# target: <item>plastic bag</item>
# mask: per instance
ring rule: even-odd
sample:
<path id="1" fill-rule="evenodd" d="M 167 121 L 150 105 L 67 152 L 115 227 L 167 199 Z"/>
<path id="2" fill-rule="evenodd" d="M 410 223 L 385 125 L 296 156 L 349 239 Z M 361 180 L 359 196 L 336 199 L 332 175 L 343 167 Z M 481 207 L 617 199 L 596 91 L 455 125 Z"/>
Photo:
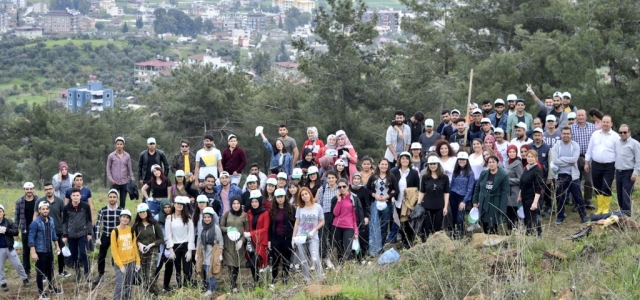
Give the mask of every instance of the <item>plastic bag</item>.
<path id="1" fill-rule="evenodd" d="M 359 239 L 354 239 L 352 242 L 352 250 L 355 251 L 356 255 L 359 255 L 361 249 L 360 246 Z"/>
<path id="2" fill-rule="evenodd" d="M 21 242 L 17 241 L 14 241 L 13 248 L 16 249 L 22 249 L 23 246 Z"/>
<path id="3" fill-rule="evenodd" d="M 391 248 L 383 253 L 380 257 L 378 261 L 379 265 L 392 263 L 398 261 L 398 260 L 400 256 L 398 252 L 393 248 Z"/>
<path id="4" fill-rule="evenodd" d="M 71 255 L 71 254 L 70 250 L 66 244 L 65 245 L 62 249 L 62 253 L 64 257 L 70 257 Z"/>

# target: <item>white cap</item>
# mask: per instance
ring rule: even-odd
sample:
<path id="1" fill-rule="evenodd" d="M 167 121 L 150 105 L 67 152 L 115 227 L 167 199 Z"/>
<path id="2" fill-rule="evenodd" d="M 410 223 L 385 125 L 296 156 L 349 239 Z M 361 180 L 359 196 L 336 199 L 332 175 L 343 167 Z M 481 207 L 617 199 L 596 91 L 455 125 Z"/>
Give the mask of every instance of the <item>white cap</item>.
<path id="1" fill-rule="evenodd" d="M 337 137 L 341 135 L 346 135 L 345 131 L 343 130 L 339 130 L 335 133 L 336 137 Z"/>
<path id="2" fill-rule="evenodd" d="M 268 178 L 266 182 L 267 185 L 271 185 L 276 186 L 277 184 L 277 179 L 275 178 Z"/>
<path id="3" fill-rule="evenodd" d="M 340 159 L 339 159 L 334 162 L 334 166 L 340 165 L 339 164 L 344 166 L 345 164 L 344 160 Z"/>
<path id="4" fill-rule="evenodd" d="M 199 203 L 204 203 L 202 202 L 207 203 L 209 201 L 208 197 L 205 195 L 198 195 L 196 199 L 196 202 Z"/>
<path id="5" fill-rule="evenodd" d="M 498 127 L 494 129 L 494 134 L 496 133 L 500 133 L 504 134 L 504 130 L 500 127 Z"/>
<path id="6" fill-rule="evenodd" d="M 325 153 L 325 156 L 333 157 L 337 157 L 338 153 L 337 154 L 337 150 L 333 149 L 327 149 Z"/>
<path id="7" fill-rule="evenodd" d="M 277 179 L 283 179 L 287 180 L 288 179 L 288 175 L 287 174 L 283 172 L 279 172 L 277 175 Z M 267 181 L 267 185 L 269 183 L 268 179 Z"/>
<path id="8" fill-rule="evenodd" d="M 141 203 L 137 205 L 136 209 L 137 213 L 145 212 L 149 210 L 148 204 L 144 203 Z"/>
<path id="9" fill-rule="evenodd" d="M 232 134 L 230 134 L 227 139 L 228 141 L 232 138 L 237 138 L 236 135 Z"/>
<path id="10" fill-rule="evenodd" d="M 38 210 L 39 209 L 44 206 L 48 206 L 50 205 L 48 201 L 41 201 L 38 206 Z M 3 212 L 4 211 L 4 207 L 2 207 Z"/>
<path id="11" fill-rule="evenodd" d="M 458 151 L 457 158 L 458 159 L 462 159 L 467 160 L 469 156 L 468 153 L 467 153 L 463 151 L 459 152 Z"/>
<path id="12" fill-rule="evenodd" d="M 524 122 L 520 122 L 516 124 L 515 127 L 516 128 L 521 128 L 525 130 L 526 132 L 527 130 L 527 126 Z"/>
<path id="13" fill-rule="evenodd" d="M 147 144 L 156 144 L 156 142 L 155 138 L 151 137 L 147 139 Z"/>
<path id="14" fill-rule="evenodd" d="M 455 142 L 453 143 L 450 144 L 450 145 L 454 153 L 457 153 L 459 151 L 460 147 L 459 143 Z"/>
<path id="15" fill-rule="evenodd" d="M 473 109 L 472 114 L 476 114 L 477 113 L 482 114 L 482 110 L 478 108 L 474 108 L 476 109 Z"/>
<path id="16" fill-rule="evenodd" d="M 409 158 L 410 160 L 412 155 L 407 151 L 404 151 L 400 153 L 399 158 L 403 156 L 405 156 Z"/>
<path id="17" fill-rule="evenodd" d="M 536 132 L 539 133 L 543 134 L 543 130 L 540 128 L 534 128 L 533 131 L 535 134 Z"/>
<path id="18" fill-rule="evenodd" d="M 507 97 L 507 101 L 513 101 L 517 100 L 517 96 L 514 94 L 509 94 Z"/>
<path id="19" fill-rule="evenodd" d="M 207 207 L 203 209 L 202 213 L 203 215 L 206 214 L 213 215 L 211 216 L 215 215 L 215 212 L 213 208 L 211 207 Z"/>
<path id="20" fill-rule="evenodd" d="M 23 187 L 24 189 L 29 188 L 34 188 L 34 184 L 31 182 L 25 182 L 23 185 Z"/>
<path id="21" fill-rule="evenodd" d="M 308 175 L 315 174 L 317 174 L 319 170 L 318 170 L 317 166 L 310 166 L 307 171 Z"/>
<path id="22" fill-rule="evenodd" d="M 224 176 L 226 177 L 230 177 L 230 175 L 227 171 L 223 171 L 222 173 L 221 171 L 219 178 L 220 176 L 220 178 Z"/>
<path id="23" fill-rule="evenodd" d="M 274 196 L 278 197 L 279 196 L 284 196 L 286 195 L 286 191 L 284 189 L 280 188 L 279 188 L 275 190 L 274 195 Z"/>
<path id="24" fill-rule="evenodd" d="M 460 114 L 460 111 L 456 109 L 453 109 L 451 112 L 451 114 L 455 113 Z"/>
<path id="25" fill-rule="evenodd" d="M 262 192 L 261 194 L 260 190 L 252 190 L 250 193 L 250 199 L 261 198 L 262 196 Z"/>
<path id="26" fill-rule="evenodd" d="M 482 118 L 481 121 L 481 123 L 491 123 L 491 122 L 489 118 Z"/>
<path id="27" fill-rule="evenodd" d="M 551 121 L 556 122 L 557 120 L 555 116 L 553 115 L 547 115 L 546 118 L 547 123 L 549 121 Z"/>
<path id="28" fill-rule="evenodd" d="M 190 199 L 188 197 L 184 196 L 176 196 L 174 202 L 176 203 L 185 205 L 189 203 L 190 201 Z"/>
<path id="29" fill-rule="evenodd" d="M 298 179 L 302 177 L 303 173 L 302 169 L 300 168 L 294 168 L 292 172 L 291 178 Z"/>
<path id="30" fill-rule="evenodd" d="M 435 163 L 436 163 L 440 164 L 441 162 L 439 158 L 437 156 L 433 155 L 429 157 L 427 161 L 428 164 Z"/>
<path id="31" fill-rule="evenodd" d="M 501 105 L 503 105 L 504 107 L 505 103 L 504 100 L 499 98 L 500 99 L 496 99 L 494 103 L 494 106 Z"/>
<path id="32" fill-rule="evenodd" d="M 567 116 L 568 119 L 576 119 L 576 117 L 577 117 L 575 112 L 570 112 Z"/>
<path id="33" fill-rule="evenodd" d="M 424 123 L 425 127 L 433 127 L 434 125 L 434 120 L 432 119 L 426 119 Z"/>
<path id="34" fill-rule="evenodd" d="M 562 93 L 558 91 L 556 91 L 555 93 L 554 91 L 553 97 L 560 97 L 560 98 L 562 97 Z"/>
<path id="35" fill-rule="evenodd" d="M 183 177 L 185 176 L 185 172 L 182 170 L 177 170 L 175 173 L 175 177 Z"/>
<path id="36" fill-rule="evenodd" d="M 256 182 L 258 181 L 258 177 L 252 174 L 250 174 L 249 176 L 248 174 L 246 181 L 247 183 Z"/>
<path id="37" fill-rule="evenodd" d="M 124 137 L 118 136 L 115 140 L 114 142 L 121 141 L 124 143 L 125 143 L 125 139 L 123 138 Z"/>
<path id="38" fill-rule="evenodd" d="M 430 152 L 434 152 L 436 148 L 434 147 L 436 146 L 430 146 L 428 150 Z"/>
<path id="39" fill-rule="evenodd" d="M 412 143 L 410 149 L 410 150 L 419 149 L 420 149 L 421 151 L 422 147 L 421 143 L 415 142 L 416 143 Z"/>
<path id="40" fill-rule="evenodd" d="M 3 212 L 5 210 L 4 206 L 0 204 L 0 208 Z M 44 201 L 43 200 L 43 202 L 44 202 Z"/>
<path id="41" fill-rule="evenodd" d="M 123 215 L 129 216 L 130 219 L 132 217 L 132 215 L 131 211 L 130 211 L 126 209 L 125 209 L 121 211 L 120 216 L 125 216 Z"/>
<path id="42" fill-rule="evenodd" d="M 162 171 L 162 168 L 159 166 L 161 165 L 155 164 L 153 166 L 152 164 L 151 171 L 155 170 L 153 169 L 158 169 Z"/>
<path id="43" fill-rule="evenodd" d="M 567 97 L 571 99 L 571 94 L 569 92 L 566 92 L 562 93 L 562 95 L 563 99 L 565 97 Z"/>

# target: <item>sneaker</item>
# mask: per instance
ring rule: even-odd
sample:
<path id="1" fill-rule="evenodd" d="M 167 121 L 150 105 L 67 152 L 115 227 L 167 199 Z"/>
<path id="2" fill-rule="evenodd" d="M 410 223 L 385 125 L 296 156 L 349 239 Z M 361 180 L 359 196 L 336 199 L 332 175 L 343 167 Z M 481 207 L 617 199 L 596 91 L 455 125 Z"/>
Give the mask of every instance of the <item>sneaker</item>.
<path id="1" fill-rule="evenodd" d="M 552 214 L 552 210 L 551 208 L 547 208 L 545 209 L 541 212 L 541 215 L 544 217 L 548 216 Z"/>
<path id="2" fill-rule="evenodd" d="M 103 276 L 104 275 L 100 274 L 97 276 L 98 277 L 94 279 L 92 283 L 94 284 L 92 285 L 98 285 L 102 280 Z"/>
<path id="3" fill-rule="evenodd" d="M 49 296 L 45 293 L 42 293 L 39 298 L 39 300 L 50 300 Z"/>
<path id="4" fill-rule="evenodd" d="M 235 293 L 233 294 L 238 293 L 238 289 L 237 288 L 233 288 L 232 291 L 232 293 Z"/>
<path id="5" fill-rule="evenodd" d="M 23 282 L 24 287 L 30 287 L 31 285 L 29 281 L 29 279 L 24 279 Z"/>
<path id="6" fill-rule="evenodd" d="M 325 261 L 326 267 L 328 269 L 335 269 L 335 267 L 332 263 L 330 259 L 327 258 Z"/>
<path id="7" fill-rule="evenodd" d="M 205 299 L 206 298 L 212 295 L 214 293 L 211 291 L 207 291 L 204 295 Z"/>
<path id="8" fill-rule="evenodd" d="M 6 283 L 1 285 L 3 291 L 6 292 L 9 290 L 9 289 Z"/>
<path id="9" fill-rule="evenodd" d="M 53 293 L 57 295 L 59 295 L 64 294 L 63 290 L 56 287 L 53 288 Z"/>
<path id="10" fill-rule="evenodd" d="M 59 277 L 60 276 L 64 278 L 68 278 L 71 277 L 71 274 L 66 271 L 62 271 L 64 272 L 59 273 Z"/>
<path id="11" fill-rule="evenodd" d="M 168 287 L 163 287 L 162 291 L 166 293 L 170 293 L 172 292 L 172 288 L 167 286 Z"/>
<path id="12" fill-rule="evenodd" d="M 564 218 L 557 218 L 555 222 L 554 223 L 555 225 L 559 225 L 563 223 L 564 223 Z"/>

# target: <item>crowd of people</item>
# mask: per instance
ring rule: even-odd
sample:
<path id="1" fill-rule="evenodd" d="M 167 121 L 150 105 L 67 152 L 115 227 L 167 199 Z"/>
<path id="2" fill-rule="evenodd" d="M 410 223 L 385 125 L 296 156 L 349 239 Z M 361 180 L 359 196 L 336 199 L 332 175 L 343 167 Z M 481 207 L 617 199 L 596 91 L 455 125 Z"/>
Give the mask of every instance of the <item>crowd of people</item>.
<path id="1" fill-rule="evenodd" d="M 269 278 L 272 289 L 279 280 L 287 284 L 291 271 L 298 270 L 306 281 L 350 260 L 362 261 L 380 254 L 387 243 L 405 249 L 443 229 L 454 238 L 463 239 L 468 232 L 481 229 L 484 233 L 509 234 L 522 225 L 528 235 L 542 235 L 541 217 L 553 217 L 555 226 L 564 223 L 571 205 L 583 223 L 615 213 L 630 216 L 633 186 L 640 168 L 640 144 L 630 136 L 630 126 L 622 124 L 616 134 L 611 117 L 594 109 L 588 112 L 571 104 L 571 93 L 559 92 L 540 100 L 529 85 L 530 102 L 511 93 L 505 100 L 485 100 L 479 105 L 471 102 L 465 116 L 458 109 L 442 110 L 439 125 L 418 110 L 407 120 L 405 112 L 398 110 L 386 132 L 384 155 L 376 161 L 369 154 L 360 157 L 343 129 L 321 140 L 315 127 L 309 127 L 301 152 L 283 124 L 272 144 L 259 127 L 256 131 L 270 157 L 268 170 L 261 170 L 258 163 L 250 164 L 235 135 L 228 135 L 226 148 L 216 149 L 213 136 L 205 134 L 202 148 L 192 153 L 189 140 L 180 140 L 180 151 L 169 159 L 152 137 L 147 140 L 147 148 L 139 154 L 136 177 L 123 137 L 115 138 L 115 150 L 107 156 L 106 173 L 112 186 L 107 195 L 108 204 L 98 210 L 94 205 L 91 190 L 84 186 L 82 173 L 71 174 L 67 163 L 59 162 L 59 171 L 44 187 L 44 197 L 37 197 L 32 182 L 24 183 L 24 196 L 17 200 L 14 222 L 4 217 L 4 207 L 0 206 L 0 279 L 4 291 L 8 290 L 3 267 L 7 258 L 27 286 L 34 260 L 40 299 L 62 292 L 54 277 L 72 277 L 67 268 L 73 269 L 75 280 L 104 285 L 107 259 L 110 249 L 115 275 L 114 299 L 130 299 L 132 284 L 140 284 L 150 293 L 172 292 L 171 281 L 175 272 L 176 287 L 203 286 L 208 296 L 216 290 L 218 277 L 226 266 L 231 292 L 238 292 L 239 268 L 249 266 L 254 283 Z M 142 199 L 133 212 L 125 209 L 126 198 L 135 182 L 140 184 Z M 87 249 L 98 250 L 98 274 L 91 277 Z M 25 247 L 21 263 L 12 245 L 19 234 Z M 614 178 L 616 182 L 618 212 L 610 211 Z M 540 109 L 535 117 L 526 111 L 527 101 Z M 162 289 L 155 283 L 163 268 Z M 586 210 L 595 210 L 589 217 Z"/>

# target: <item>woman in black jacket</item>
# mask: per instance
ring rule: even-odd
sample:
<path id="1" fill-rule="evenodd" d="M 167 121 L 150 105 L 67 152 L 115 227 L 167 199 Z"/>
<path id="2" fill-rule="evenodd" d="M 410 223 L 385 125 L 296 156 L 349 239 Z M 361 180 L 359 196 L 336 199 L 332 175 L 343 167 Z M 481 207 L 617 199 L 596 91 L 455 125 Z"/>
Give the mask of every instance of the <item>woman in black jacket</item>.
<path id="1" fill-rule="evenodd" d="M 398 196 L 393 202 L 399 219 L 401 215 L 402 204 L 404 206 L 404 198 L 406 197 L 405 190 L 409 188 L 413 188 L 418 189 L 420 182 L 420 176 L 417 170 L 412 168 L 411 155 L 409 152 L 402 152 L 399 157 L 399 166 L 392 169 L 390 173 L 394 175 L 398 182 Z M 402 232 L 402 246 L 405 248 L 410 248 L 414 241 L 415 233 L 407 221 L 401 223 L 399 228 Z M 390 236 L 391 243 L 395 241 L 395 233 L 397 233 L 398 229 L 393 221 L 392 224 L 392 228 Z"/>
<path id="2" fill-rule="evenodd" d="M 360 172 L 356 172 L 352 178 L 352 184 L 350 185 L 350 189 L 351 193 L 355 194 L 360 202 L 360 206 L 362 207 L 363 215 L 363 220 L 359 224 L 359 230 L 360 234 L 358 236 L 361 249 L 360 253 L 356 255 L 359 260 L 364 257 L 368 250 L 369 237 L 369 233 L 368 226 L 370 218 L 370 213 L 371 193 L 368 189 L 363 183 L 362 178 Z"/>
<path id="3" fill-rule="evenodd" d="M 520 194 L 517 200 L 522 203 L 524 211 L 526 228 L 527 228 L 527 235 L 533 234 L 536 229 L 538 236 L 541 236 L 542 230 L 538 218 L 539 210 L 538 203 L 544 187 L 543 182 L 544 175 L 538 164 L 538 158 L 536 150 L 529 150 L 526 155 L 527 164 L 520 179 Z"/>
<path id="4" fill-rule="evenodd" d="M 333 219 L 334 233 L 333 238 L 338 250 L 337 254 L 339 263 L 343 264 L 345 260 L 350 260 L 352 257 L 352 240 L 358 240 L 360 224 L 362 224 L 364 216 L 362 207 L 359 201 L 354 194 L 349 191 L 349 184 L 347 178 L 342 178 L 338 180 L 338 193 L 331 201 L 331 211 L 334 217 Z"/>
<path id="5" fill-rule="evenodd" d="M 293 226 L 295 223 L 295 215 L 294 210 L 290 203 L 286 197 L 286 192 L 282 189 L 278 189 L 273 193 L 276 199 L 274 204 L 270 208 L 270 221 L 269 233 L 270 257 L 272 264 L 272 280 L 271 284 L 276 284 L 279 271 L 279 265 L 282 269 L 283 275 L 283 283 L 287 284 L 290 264 L 289 259 L 292 253 L 291 244 L 292 244 Z"/>
<path id="6" fill-rule="evenodd" d="M 372 201 L 372 215 L 374 210 L 378 214 L 377 218 L 379 221 L 379 227 L 370 232 L 370 235 L 375 234 L 376 241 L 381 241 L 379 246 L 382 248 L 385 242 L 389 227 L 390 220 L 392 215 L 392 210 L 391 199 L 397 196 L 398 191 L 397 178 L 389 171 L 389 161 L 384 158 L 382 158 L 379 162 L 375 172 L 369 179 L 367 183 L 367 188 L 371 191 Z M 371 235 L 369 240 L 372 240 Z"/>

